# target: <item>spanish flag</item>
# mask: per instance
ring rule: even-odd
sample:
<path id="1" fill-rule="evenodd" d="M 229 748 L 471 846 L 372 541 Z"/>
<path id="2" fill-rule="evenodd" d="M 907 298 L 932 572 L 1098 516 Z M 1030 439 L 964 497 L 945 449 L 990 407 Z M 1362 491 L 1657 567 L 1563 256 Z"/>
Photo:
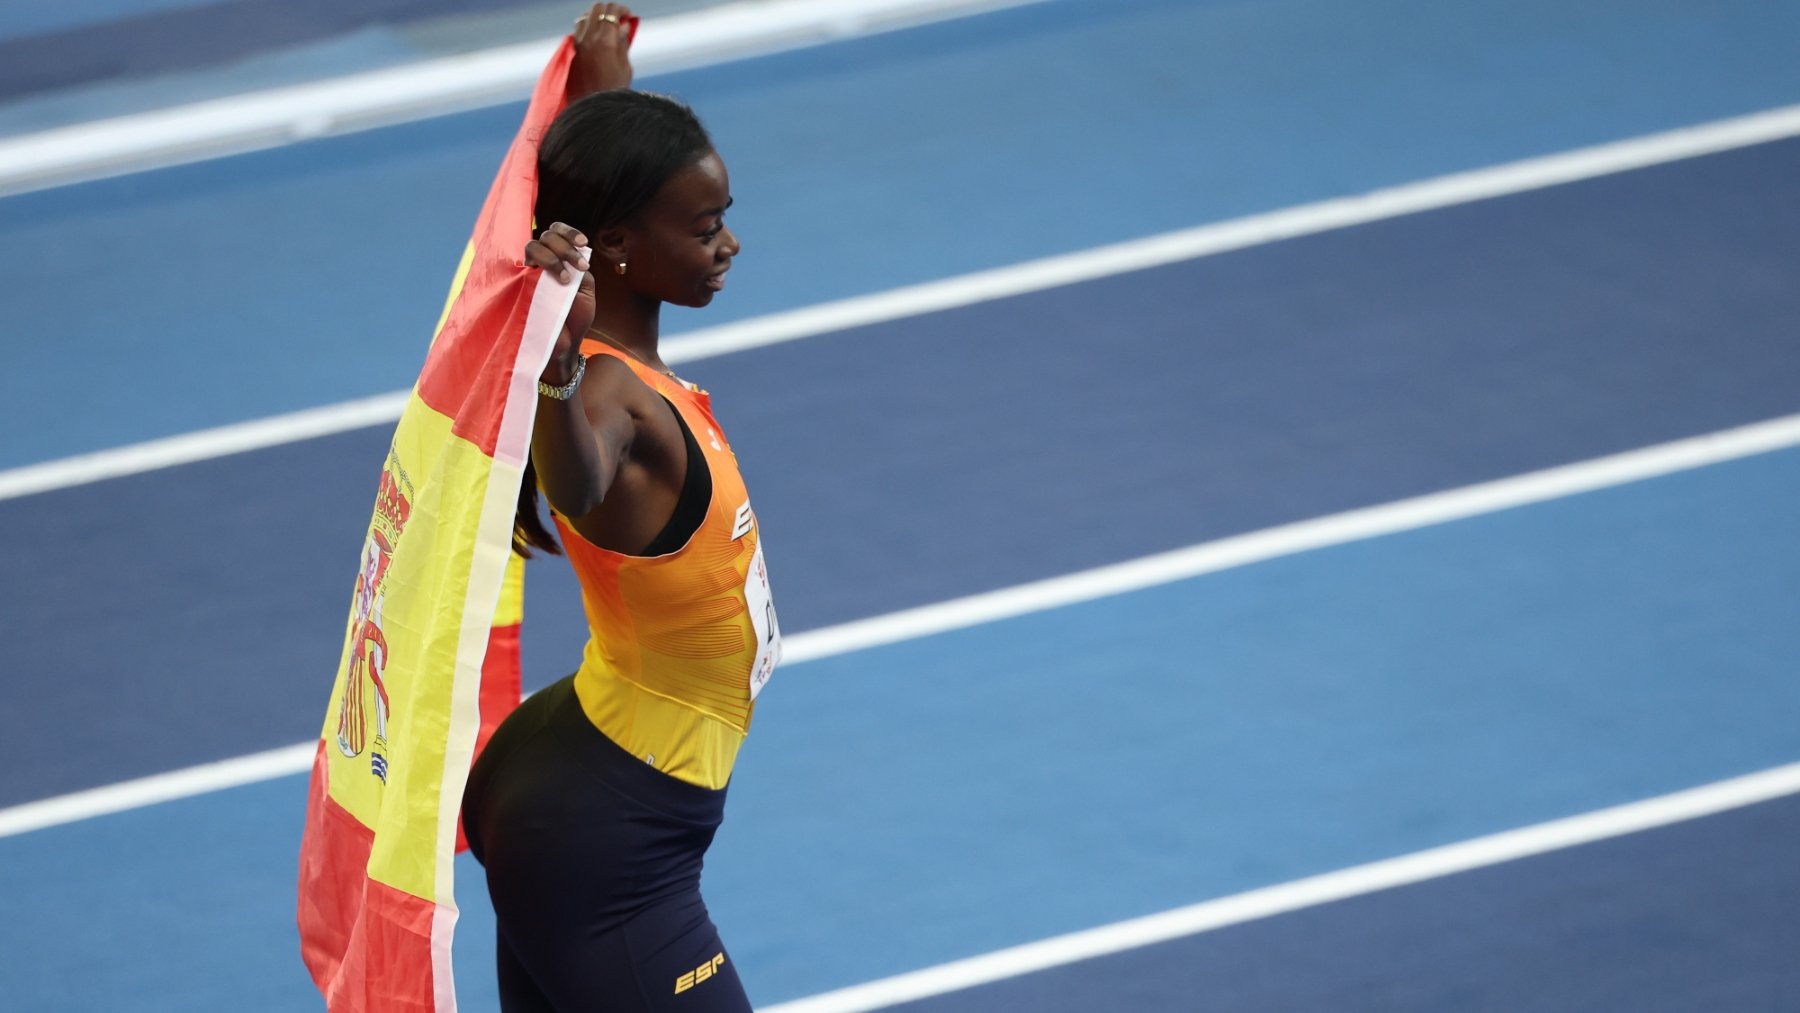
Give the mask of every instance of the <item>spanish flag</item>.
<path id="1" fill-rule="evenodd" d="M 455 1010 L 450 958 L 454 923 L 453 864 L 461 797 L 476 744 L 518 701 L 519 562 L 511 551 L 514 514 L 537 404 L 536 385 L 577 289 L 522 264 L 536 193 L 536 145 L 563 106 L 573 47 L 566 39 L 537 83 L 527 114 L 485 202 L 428 355 L 384 461 L 355 584 L 342 654 L 315 757 L 300 862 L 297 911 L 303 959 L 332 1013 Z"/>

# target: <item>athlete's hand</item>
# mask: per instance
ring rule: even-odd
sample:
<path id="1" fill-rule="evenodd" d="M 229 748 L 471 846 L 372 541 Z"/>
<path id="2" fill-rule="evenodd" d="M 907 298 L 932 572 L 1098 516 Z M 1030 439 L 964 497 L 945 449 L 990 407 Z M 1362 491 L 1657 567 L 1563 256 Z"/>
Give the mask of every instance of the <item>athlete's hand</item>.
<path id="1" fill-rule="evenodd" d="M 599 91 L 630 87 L 634 75 L 628 52 L 631 35 L 630 26 L 636 19 L 627 5 L 614 3 L 597 3 L 576 21 L 572 32 L 575 54 L 568 79 L 567 96 L 572 101 Z"/>
<path id="2" fill-rule="evenodd" d="M 580 276 L 579 288 L 542 379 L 553 386 L 561 386 L 567 383 L 574 370 L 580 342 L 591 326 L 595 313 L 595 290 L 586 249 L 587 239 L 579 230 L 562 223 L 553 223 L 540 234 L 539 238 L 526 243 L 524 258 L 527 266 L 554 272 L 558 280 L 566 283 L 571 277 Z"/>

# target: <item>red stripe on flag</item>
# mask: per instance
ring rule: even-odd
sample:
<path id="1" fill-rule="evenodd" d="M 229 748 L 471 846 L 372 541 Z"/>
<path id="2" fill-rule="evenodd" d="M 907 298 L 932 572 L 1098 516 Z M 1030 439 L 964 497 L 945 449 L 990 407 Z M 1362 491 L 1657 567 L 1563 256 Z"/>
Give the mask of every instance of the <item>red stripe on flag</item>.
<path id="1" fill-rule="evenodd" d="M 491 189 L 473 233 L 475 254 L 467 277 L 430 352 L 418 384 L 418 395 L 426 404 L 454 420 L 453 431 L 490 456 L 494 455 L 519 341 L 538 275 L 523 266 L 524 245 L 532 238 L 532 214 L 535 201 L 537 144 L 565 103 L 563 95 L 573 48 L 566 37 L 540 80 L 529 111 Z"/>
<path id="2" fill-rule="evenodd" d="M 480 691 L 480 710 L 481 722 L 473 757 L 478 758 L 498 726 L 518 705 L 521 698 L 520 625 L 491 628 L 487 652 L 484 658 Z M 459 853 L 469 848 L 459 815 L 458 819 L 456 848 Z"/>
<path id="3" fill-rule="evenodd" d="M 536 283 L 536 271 L 527 273 L 522 263 L 483 262 L 481 245 L 477 245 L 477 259 L 422 372 L 416 393 L 428 407 L 452 418 L 452 432 L 491 456 L 495 453 L 520 340 Z M 503 245 L 521 255 L 530 236 L 528 225 L 519 229 L 516 241 L 495 241 L 493 249 Z M 530 222 L 530 208 L 525 208 L 522 221 Z"/>
<path id="4" fill-rule="evenodd" d="M 312 773 L 308 813 L 301 850 L 298 917 L 303 959 L 332 1013 L 361 1013 L 365 1011 L 434 1011 L 431 935 L 435 904 L 367 878 L 367 866 L 375 834 L 330 798 L 324 741 L 320 741 Z"/>
<path id="5" fill-rule="evenodd" d="M 364 879 L 362 918 L 358 920 L 341 973 L 324 992 L 330 1013 L 433 1013 L 437 1008 L 433 984 L 432 933 L 435 904 L 373 880 Z"/>
<path id="6" fill-rule="evenodd" d="M 441 896 L 451 855 L 440 851 L 433 856 L 439 877 L 418 896 L 369 878 L 370 854 L 416 856 L 425 842 L 437 851 L 441 799 L 423 794 L 437 781 L 431 770 L 409 780 L 414 796 L 384 800 L 383 834 L 396 835 L 396 849 L 374 849 L 374 832 L 330 796 L 329 771 L 337 744 L 332 734 L 316 752 L 299 872 L 298 920 L 304 961 L 333 1013 L 435 1011 L 447 1013 L 454 1002 L 449 981 L 434 983 L 434 954 L 447 961 L 452 921 L 449 896 Z M 572 46 L 566 38 L 538 83 L 528 113 L 494 183 L 473 234 L 470 265 L 429 353 L 416 389 L 424 408 L 450 418 L 453 433 L 492 459 L 507 412 L 511 378 L 539 275 L 522 267 L 523 248 L 530 235 L 537 143 L 562 108 Z M 415 684 L 401 703 L 431 718 L 414 723 L 415 729 L 468 728 L 454 695 L 456 667 L 441 659 L 409 659 Z M 483 665 L 481 741 L 518 700 L 517 627 L 498 637 Z M 449 524 L 445 514 L 443 527 L 424 537 L 458 560 L 483 536 L 472 525 Z M 394 763 L 442 758 L 450 744 L 442 740 L 395 743 Z M 452 466 L 426 459 L 413 464 L 420 482 L 447 481 L 439 470 Z M 453 601 L 436 603 L 445 615 L 457 615 L 481 588 L 472 586 Z M 528 416 L 535 399 L 524 384 L 514 409 Z M 344 692 L 360 691 L 361 674 L 351 668 Z M 448 767 L 441 772 L 446 789 L 466 772 Z M 455 468 L 492 467 L 494 462 L 462 462 Z M 494 467 L 489 480 L 517 473 Z M 441 919 L 436 899 L 447 905 Z M 408 591 L 430 595 L 430 587 Z"/>

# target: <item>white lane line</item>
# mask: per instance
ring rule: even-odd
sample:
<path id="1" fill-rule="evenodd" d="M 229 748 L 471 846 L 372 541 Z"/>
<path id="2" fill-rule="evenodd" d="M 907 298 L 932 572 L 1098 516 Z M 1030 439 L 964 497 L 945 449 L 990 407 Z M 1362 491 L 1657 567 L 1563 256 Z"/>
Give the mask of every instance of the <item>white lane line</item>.
<path id="1" fill-rule="evenodd" d="M 322 136 L 350 132 L 523 99 L 537 79 L 560 38 L 539 40 L 362 73 L 49 130 L 0 141 L 0 196 L 282 145 Z M 644 76 L 825 43 L 1045 0 L 743 0 L 711 8 L 647 20 L 632 53 L 638 75 Z"/>
<path id="2" fill-rule="evenodd" d="M 1800 135 L 1800 104 L 1632 139 L 1413 182 L 1356 195 L 1336 198 L 834 302 L 690 333 L 681 339 L 680 352 L 689 359 L 711 356 L 1008 297 L 1495 197 L 1505 196 Z"/>
<path id="3" fill-rule="evenodd" d="M 12 498 L 285 444 L 397 420 L 410 392 L 400 391 L 111 449 L 0 471 L 0 501 Z"/>
<path id="4" fill-rule="evenodd" d="M 1800 414 L 1756 424 L 1546 470 L 1249 533 L 1098 568 L 798 634 L 784 639 L 784 659 L 790 664 L 826 658 L 1143 589 L 1271 559 L 1560 498 L 1800 445 Z M 0 810 L 0 838 L 303 771 L 311 764 L 313 743 L 304 743 L 250 756 L 208 764 Z"/>
<path id="5" fill-rule="evenodd" d="M 1549 469 L 1270 528 L 1098 568 L 813 631 L 784 642 L 784 660 L 798 662 L 909 640 L 1115 595 L 1286 556 L 1552 500 L 1776 450 L 1800 446 L 1800 414 Z"/>
<path id="6" fill-rule="evenodd" d="M 1412 183 L 1355 196 L 1339 198 L 794 310 L 669 337 L 662 351 L 667 362 L 681 363 L 1072 284 L 1322 232 L 1722 151 L 1800 134 L 1800 105 L 1679 130 Z M 0 500 L 393 421 L 406 400 L 405 391 L 388 394 L 0 472 Z"/>
<path id="7" fill-rule="evenodd" d="M 1448 845 L 1001 950 L 765 1008 L 764 1013 L 861 1013 L 1271 916 L 1694 819 L 1800 792 L 1799 762 L 1667 795 Z"/>
<path id="8" fill-rule="evenodd" d="M 246 785 L 310 770 L 317 742 L 302 743 L 146 777 L 0 809 L 0 838 Z"/>

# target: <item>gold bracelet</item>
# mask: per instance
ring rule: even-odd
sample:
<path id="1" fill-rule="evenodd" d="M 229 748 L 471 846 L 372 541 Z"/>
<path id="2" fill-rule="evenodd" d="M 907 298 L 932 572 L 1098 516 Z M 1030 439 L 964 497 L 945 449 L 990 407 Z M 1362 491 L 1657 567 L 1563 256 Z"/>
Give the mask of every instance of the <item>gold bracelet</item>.
<path id="1" fill-rule="evenodd" d="M 578 363 L 573 376 L 567 384 L 560 387 L 551 386 L 540 379 L 537 385 L 537 390 L 540 395 L 557 400 L 567 400 L 571 398 L 577 389 L 584 375 L 587 359 L 584 355 L 578 359 Z"/>

